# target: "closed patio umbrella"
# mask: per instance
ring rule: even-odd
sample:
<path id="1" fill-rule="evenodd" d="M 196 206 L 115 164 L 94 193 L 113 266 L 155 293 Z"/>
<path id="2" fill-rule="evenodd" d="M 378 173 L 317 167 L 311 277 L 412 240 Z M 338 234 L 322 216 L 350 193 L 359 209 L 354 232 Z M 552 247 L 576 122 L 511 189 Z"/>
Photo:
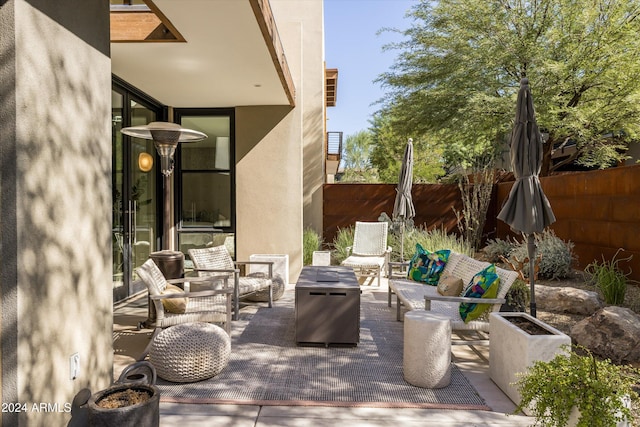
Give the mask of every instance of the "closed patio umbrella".
<path id="1" fill-rule="evenodd" d="M 527 244 L 529 260 L 529 276 L 531 296 L 531 315 L 536 317 L 536 309 L 534 285 L 535 247 L 534 233 L 540 233 L 549 225 L 556 221 L 548 200 L 544 194 L 539 179 L 543 153 L 542 136 L 537 126 L 531 93 L 528 78 L 522 78 L 517 99 L 515 122 L 510 141 L 510 155 L 512 167 L 516 180 L 504 205 L 498 215 L 499 219 L 510 225 L 513 230 L 519 231 L 527 235 Z"/>
<path id="2" fill-rule="evenodd" d="M 394 221 L 402 219 L 400 254 L 402 263 L 404 260 L 403 247 L 404 239 L 405 220 L 415 217 L 415 209 L 413 203 L 411 194 L 413 174 L 413 150 L 412 139 L 409 137 L 405 150 L 399 175 L 398 185 L 396 189 L 396 195 L 392 217 Z"/>

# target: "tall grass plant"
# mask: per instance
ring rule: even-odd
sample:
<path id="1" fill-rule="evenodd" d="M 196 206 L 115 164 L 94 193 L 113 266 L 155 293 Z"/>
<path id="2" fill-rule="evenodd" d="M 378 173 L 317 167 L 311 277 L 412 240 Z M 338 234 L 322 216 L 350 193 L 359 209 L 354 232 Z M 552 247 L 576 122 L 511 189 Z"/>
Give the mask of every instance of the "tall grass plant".
<path id="1" fill-rule="evenodd" d="M 619 305 L 623 304 L 627 288 L 628 278 L 632 271 L 626 273 L 621 270 L 619 266 L 619 262 L 624 261 L 631 261 L 632 255 L 626 258 L 617 259 L 618 254 L 624 249 L 620 248 L 610 261 L 605 261 L 604 256 L 601 263 L 595 261 L 591 263 L 585 268 L 585 272 L 590 275 L 590 282 L 598 288 L 602 293 L 607 304 Z"/>
<path id="2" fill-rule="evenodd" d="M 322 243 L 322 239 L 318 233 L 314 230 L 310 228 L 306 228 L 303 232 L 303 265 L 311 265 L 313 258 L 313 252 L 321 249 Z"/>

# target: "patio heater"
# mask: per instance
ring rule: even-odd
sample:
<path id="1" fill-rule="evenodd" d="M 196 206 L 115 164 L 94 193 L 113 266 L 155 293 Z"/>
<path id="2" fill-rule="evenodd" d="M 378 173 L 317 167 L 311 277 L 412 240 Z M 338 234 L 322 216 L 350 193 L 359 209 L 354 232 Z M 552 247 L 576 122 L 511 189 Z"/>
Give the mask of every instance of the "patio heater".
<path id="1" fill-rule="evenodd" d="M 138 138 L 153 140 L 156 149 L 161 158 L 161 171 L 163 175 L 163 194 L 164 198 L 163 209 L 163 250 L 169 251 L 169 238 L 171 227 L 171 181 L 170 177 L 174 168 L 174 153 L 179 143 L 187 143 L 200 141 L 208 137 L 207 135 L 199 131 L 183 128 L 178 124 L 166 122 L 153 122 L 146 125 L 122 128 L 121 132 L 126 135 Z"/>

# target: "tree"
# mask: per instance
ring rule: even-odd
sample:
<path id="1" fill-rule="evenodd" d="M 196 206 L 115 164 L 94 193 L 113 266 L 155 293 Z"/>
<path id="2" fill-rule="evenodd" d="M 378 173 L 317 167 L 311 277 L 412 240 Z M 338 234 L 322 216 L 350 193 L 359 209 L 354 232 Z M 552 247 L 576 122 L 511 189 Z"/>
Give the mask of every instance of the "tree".
<path id="1" fill-rule="evenodd" d="M 342 182 L 370 182 L 377 181 L 377 176 L 371 166 L 370 157 L 372 149 L 372 135 L 370 131 L 364 130 L 351 135 L 348 135 L 345 140 L 342 159 L 344 167 L 344 172 L 341 179 Z"/>
<path id="2" fill-rule="evenodd" d="M 378 172 L 380 181 L 387 183 L 397 183 L 404 153 L 408 138 L 412 137 L 414 149 L 413 178 L 413 183 L 432 183 L 437 181 L 444 173 L 442 158 L 442 150 L 437 142 L 425 135 L 421 136 L 410 133 L 398 132 L 392 125 L 392 119 L 389 115 L 381 114 L 375 114 L 371 122 L 372 126 L 373 149 L 371 155 L 371 162 Z"/>
<path id="3" fill-rule="evenodd" d="M 390 72 L 383 74 L 379 80 L 390 90 L 384 100 L 384 112 L 393 116 L 393 127 L 405 132 L 412 132 L 437 138 L 443 145 L 445 160 L 451 163 L 470 158 L 503 144 L 513 125 L 516 95 L 521 77 L 529 77 L 539 126 L 547 135 L 543 175 L 560 166 L 550 164 L 552 150 L 562 144 L 575 143 L 578 151 L 564 162 L 576 161 L 588 166 L 605 167 L 624 158 L 628 143 L 636 139 L 640 130 L 640 46 L 640 0 L 485 0 L 431 1 L 423 0 L 409 12 L 414 24 L 404 32 L 406 40 L 388 47 L 401 50 L 398 59 Z"/>

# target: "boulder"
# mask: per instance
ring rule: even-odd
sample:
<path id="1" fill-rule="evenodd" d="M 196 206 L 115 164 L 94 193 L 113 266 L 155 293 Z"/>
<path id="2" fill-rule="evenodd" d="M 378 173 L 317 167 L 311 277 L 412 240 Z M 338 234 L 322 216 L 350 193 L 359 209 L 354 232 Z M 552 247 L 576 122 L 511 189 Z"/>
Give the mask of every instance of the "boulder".
<path id="1" fill-rule="evenodd" d="M 587 348 L 597 355 L 610 359 L 615 363 L 640 362 L 640 317 L 630 309 L 616 306 L 611 306 L 603 309 L 579 322 L 572 327 L 570 335 L 576 343 Z"/>
<path id="2" fill-rule="evenodd" d="M 598 293 L 593 291 L 588 291 L 571 287 L 556 287 L 540 285 L 535 285 L 535 296 L 538 309 L 551 312 L 587 315 L 591 315 L 604 307 L 604 303 Z"/>

